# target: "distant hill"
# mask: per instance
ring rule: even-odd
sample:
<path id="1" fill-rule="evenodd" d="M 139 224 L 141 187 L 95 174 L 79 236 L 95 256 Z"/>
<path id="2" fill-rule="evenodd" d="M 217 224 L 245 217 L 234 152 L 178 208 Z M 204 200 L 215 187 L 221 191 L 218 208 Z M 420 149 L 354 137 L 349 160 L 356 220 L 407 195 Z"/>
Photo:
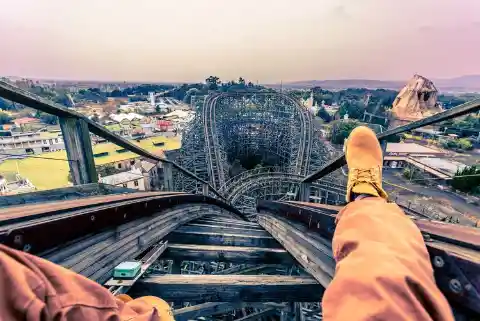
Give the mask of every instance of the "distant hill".
<path id="1" fill-rule="evenodd" d="M 395 80 L 389 81 L 381 80 L 359 79 L 342 79 L 340 80 L 310 80 L 291 82 L 280 84 L 270 84 L 265 86 L 273 88 L 279 88 L 283 85 L 283 88 L 294 89 L 320 87 L 327 89 L 364 88 L 374 89 L 379 88 L 391 89 L 398 90 L 404 87 L 408 80 L 400 81 Z M 433 79 L 435 86 L 441 91 L 480 91 L 480 75 L 470 75 L 447 79 Z"/>

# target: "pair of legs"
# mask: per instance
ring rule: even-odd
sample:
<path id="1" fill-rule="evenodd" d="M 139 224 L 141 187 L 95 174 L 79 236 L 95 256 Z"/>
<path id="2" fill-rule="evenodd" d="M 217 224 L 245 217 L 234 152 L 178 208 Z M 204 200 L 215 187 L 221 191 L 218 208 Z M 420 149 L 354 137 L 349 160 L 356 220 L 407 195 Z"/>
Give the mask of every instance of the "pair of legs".
<path id="1" fill-rule="evenodd" d="M 339 213 L 333 243 L 334 254 L 337 261 L 336 275 L 326 291 L 322 304 L 324 319 L 337 321 L 368 320 L 453 320 L 449 305 L 436 286 L 428 254 L 420 232 L 395 204 L 388 204 L 381 183 L 382 153 L 377 139 L 372 131 L 365 127 L 359 127 L 353 131 L 347 143 L 346 156 L 349 169 L 349 181 L 347 191 L 347 199 L 350 203 Z M 173 321 L 169 305 L 159 298 L 145 297 L 133 300 L 127 296 L 114 297 L 102 286 L 68 270 L 40 258 L 0 245 L 0 320 L 59 320 L 96 320 Z"/>

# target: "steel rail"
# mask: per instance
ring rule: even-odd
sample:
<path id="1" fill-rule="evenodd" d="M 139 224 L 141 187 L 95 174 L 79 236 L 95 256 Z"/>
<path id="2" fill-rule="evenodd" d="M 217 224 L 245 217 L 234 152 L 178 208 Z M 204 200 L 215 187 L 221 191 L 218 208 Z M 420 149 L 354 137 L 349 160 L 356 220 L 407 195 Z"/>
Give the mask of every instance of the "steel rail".
<path id="1" fill-rule="evenodd" d="M 377 138 L 381 141 L 398 134 L 429 125 L 454 118 L 480 110 L 480 99 L 476 99 L 448 110 L 420 120 L 401 126 L 391 129 L 377 135 Z M 345 153 L 340 156 L 316 172 L 304 178 L 301 182 L 308 183 L 317 180 L 340 168 L 346 164 Z"/>
<path id="2" fill-rule="evenodd" d="M 108 130 L 103 126 L 89 119 L 83 115 L 67 108 L 61 105 L 48 100 L 5 82 L 0 80 L 0 96 L 7 99 L 56 116 L 64 118 L 71 118 L 80 119 L 88 125 L 89 131 L 117 145 L 146 158 L 164 163 L 170 164 L 175 168 L 187 176 L 203 184 L 207 185 L 214 194 L 224 200 L 224 198 L 210 183 L 202 179 L 193 173 L 172 161 L 149 152 L 142 148 L 132 143 L 126 139 Z"/>

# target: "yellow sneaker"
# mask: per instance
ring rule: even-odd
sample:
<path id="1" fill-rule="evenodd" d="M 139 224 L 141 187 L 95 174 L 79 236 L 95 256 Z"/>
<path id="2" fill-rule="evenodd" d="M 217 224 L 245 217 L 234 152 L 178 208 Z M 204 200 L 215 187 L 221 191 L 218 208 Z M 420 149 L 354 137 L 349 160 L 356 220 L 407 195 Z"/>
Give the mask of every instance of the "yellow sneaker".
<path id="1" fill-rule="evenodd" d="M 381 197 L 387 199 L 387 194 L 382 187 L 382 169 L 383 161 L 382 150 L 378 140 L 375 134 L 370 128 L 363 126 L 359 126 L 352 131 L 345 144 L 345 156 L 349 171 L 348 178 L 346 199 L 347 203 L 353 201 L 353 194 L 363 194 Z"/>

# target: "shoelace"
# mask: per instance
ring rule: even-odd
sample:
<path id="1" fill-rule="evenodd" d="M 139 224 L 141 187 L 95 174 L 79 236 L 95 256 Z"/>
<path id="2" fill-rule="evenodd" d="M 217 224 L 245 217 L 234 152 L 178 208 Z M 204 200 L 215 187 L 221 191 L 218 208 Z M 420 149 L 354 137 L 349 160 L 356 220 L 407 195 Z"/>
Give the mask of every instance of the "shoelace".
<path id="1" fill-rule="evenodd" d="M 362 182 L 373 183 L 377 181 L 377 171 L 373 168 L 370 168 L 366 169 L 353 169 L 352 177 L 354 181 L 358 181 Z"/>

